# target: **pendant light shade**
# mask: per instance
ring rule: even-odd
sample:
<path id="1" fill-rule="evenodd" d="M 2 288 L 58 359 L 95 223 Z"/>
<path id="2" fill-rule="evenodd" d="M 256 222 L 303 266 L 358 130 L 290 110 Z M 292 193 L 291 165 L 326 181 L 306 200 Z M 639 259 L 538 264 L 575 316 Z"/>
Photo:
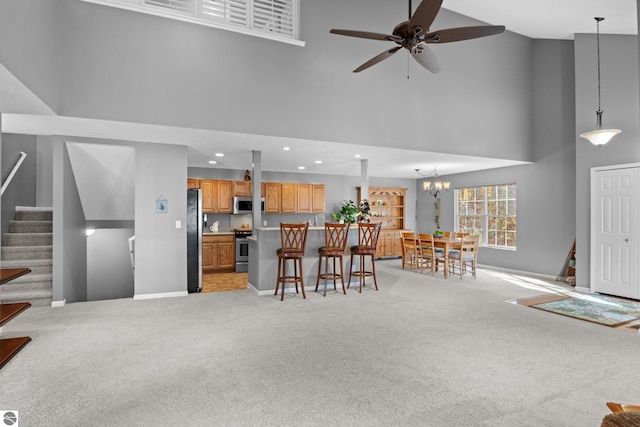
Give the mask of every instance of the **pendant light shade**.
<path id="1" fill-rule="evenodd" d="M 600 52 L 599 23 L 605 18 L 597 17 L 595 18 L 597 25 L 597 69 L 598 91 L 598 109 L 596 112 L 596 126 L 595 130 L 580 134 L 580 137 L 587 139 L 593 144 L 599 147 L 601 147 L 609 142 L 613 137 L 622 131 L 618 129 L 603 129 L 602 122 L 602 118 L 603 112 L 601 108 L 601 94 L 600 71 Z"/>

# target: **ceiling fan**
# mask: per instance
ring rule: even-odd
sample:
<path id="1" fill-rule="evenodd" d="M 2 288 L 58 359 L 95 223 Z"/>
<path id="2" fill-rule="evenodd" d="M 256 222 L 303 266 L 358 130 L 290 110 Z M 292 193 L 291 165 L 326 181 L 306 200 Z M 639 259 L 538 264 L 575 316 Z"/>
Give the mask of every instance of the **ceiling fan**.
<path id="1" fill-rule="evenodd" d="M 418 63 L 431 72 L 436 73 L 442 69 L 437 57 L 428 44 L 437 44 L 478 38 L 503 33 L 505 26 L 474 26 L 444 29 L 431 32 L 430 27 L 440 10 L 443 0 L 423 0 L 412 15 L 412 9 L 411 0 L 409 0 L 409 20 L 398 24 L 393 30 L 391 35 L 369 32 L 338 29 L 331 29 L 329 33 L 361 38 L 394 42 L 398 45 L 374 57 L 357 68 L 352 72 L 357 73 L 374 65 L 391 56 L 402 48 L 407 49 Z"/>

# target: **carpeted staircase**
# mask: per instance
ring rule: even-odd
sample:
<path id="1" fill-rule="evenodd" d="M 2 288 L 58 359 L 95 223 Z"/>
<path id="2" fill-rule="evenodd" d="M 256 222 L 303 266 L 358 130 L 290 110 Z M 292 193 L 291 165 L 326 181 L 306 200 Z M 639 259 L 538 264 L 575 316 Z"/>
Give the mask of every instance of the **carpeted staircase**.
<path id="1" fill-rule="evenodd" d="M 30 268 L 32 272 L 0 287 L 0 301 L 4 303 L 15 302 L 29 302 L 34 306 L 50 306 L 52 301 L 52 208 L 40 208 L 16 207 L 15 219 L 10 222 L 9 232 L 4 235 L 0 258 L 0 265 L 4 268 Z"/>

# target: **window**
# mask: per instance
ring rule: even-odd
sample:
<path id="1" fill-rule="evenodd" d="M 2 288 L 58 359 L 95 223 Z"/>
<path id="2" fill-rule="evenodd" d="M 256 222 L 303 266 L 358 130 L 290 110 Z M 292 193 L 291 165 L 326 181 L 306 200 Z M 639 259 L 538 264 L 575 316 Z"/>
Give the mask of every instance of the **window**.
<path id="1" fill-rule="evenodd" d="M 253 35 L 300 45 L 305 45 L 298 40 L 299 30 L 299 0 L 83 0 L 89 2 L 172 18 Z"/>
<path id="2" fill-rule="evenodd" d="M 456 189 L 455 196 L 457 201 L 456 210 L 456 231 L 466 232 L 480 236 L 480 245 L 485 246 L 512 249 L 516 249 L 516 184 L 500 185 L 473 187 Z"/>

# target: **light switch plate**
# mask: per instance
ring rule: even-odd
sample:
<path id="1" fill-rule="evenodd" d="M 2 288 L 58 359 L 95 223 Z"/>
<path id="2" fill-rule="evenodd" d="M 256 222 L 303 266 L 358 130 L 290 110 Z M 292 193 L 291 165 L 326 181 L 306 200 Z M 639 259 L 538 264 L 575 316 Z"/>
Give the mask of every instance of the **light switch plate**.
<path id="1" fill-rule="evenodd" d="M 181 222 L 182 221 L 178 220 L 176 222 L 176 228 L 179 229 L 181 228 Z"/>

